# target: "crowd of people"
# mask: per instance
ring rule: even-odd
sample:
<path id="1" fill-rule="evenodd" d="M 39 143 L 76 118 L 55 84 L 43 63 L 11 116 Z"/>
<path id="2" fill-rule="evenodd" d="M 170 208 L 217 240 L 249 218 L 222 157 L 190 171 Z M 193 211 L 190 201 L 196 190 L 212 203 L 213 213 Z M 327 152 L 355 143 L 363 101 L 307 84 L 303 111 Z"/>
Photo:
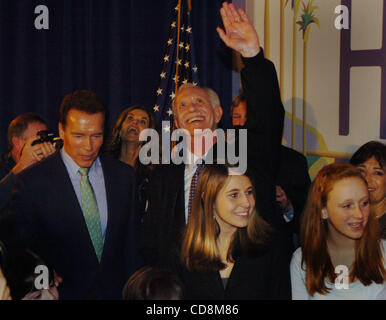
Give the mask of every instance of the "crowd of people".
<path id="1" fill-rule="evenodd" d="M 133 300 L 182 299 L 216 300 L 315 299 L 386 299 L 386 146 L 381 142 L 371 141 L 359 148 L 348 163 L 336 163 L 323 167 L 311 184 L 306 158 L 298 152 L 282 145 L 284 113 L 275 67 L 265 56 L 255 29 L 242 9 L 238 9 L 232 4 L 224 3 L 220 11 L 224 27 L 217 29 L 219 36 L 228 47 L 240 53 L 244 66 L 241 72 L 242 91 L 233 101 L 231 108 L 232 124 L 237 133 L 247 129 L 247 171 L 242 172 L 233 164 L 217 156 L 218 137 L 204 134 L 216 130 L 223 114 L 219 98 L 212 89 L 186 84 L 177 89 L 173 102 L 174 127 L 186 131 L 190 138 L 186 152 L 191 162 L 143 165 L 139 155 L 144 142 L 139 139 L 143 130 L 156 128 L 153 112 L 144 105 L 134 105 L 121 111 L 105 149 L 107 105 L 97 94 L 86 90 L 78 90 L 65 96 L 59 110 L 59 143 L 41 139 L 41 130 L 48 130 L 45 121 L 34 112 L 20 115 L 10 123 L 8 130 L 8 152 L 0 160 L 0 299 L 53 300 L 61 299 L 80 300 L 118 299 Z M 227 139 L 226 148 L 234 148 L 240 141 Z"/>

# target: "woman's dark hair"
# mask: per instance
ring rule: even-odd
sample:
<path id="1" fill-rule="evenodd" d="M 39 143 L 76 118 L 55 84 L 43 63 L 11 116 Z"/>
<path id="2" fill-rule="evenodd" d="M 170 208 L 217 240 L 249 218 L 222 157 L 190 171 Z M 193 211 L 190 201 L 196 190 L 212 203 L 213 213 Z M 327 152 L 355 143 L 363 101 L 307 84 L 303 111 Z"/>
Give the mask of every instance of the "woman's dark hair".
<path id="1" fill-rule="evenodd" d="M 115 158 L 119 158 L 121 150 L 122 141 L 120 137 L 120 131 L 123 123 L 126 119 L 128 113 L 134 110 L 142 110 L 148 114 L 149 120 L 149 128 L 155 129 L 155 120 L 152 111 L 144 105 L 136 104 L 129 107 L 122 111 L 114 125 L 110 142 L 108 148 L 108 152 L 111 156 Z"/>
<path id="2" fill-rule="evenodd" d="M 350 163 L 356 166 L 361 164 L 365 162 L 371 158 L 374 157 L 382 168 L 386 168 L 386 145 L 380 142 L 376 141 L 370 141 L 363 145 L 355 152 L 350 160 Z"/>
<path id="3" fill-rule="evenodd" d="M 183 300 L 184 292 L 182 283 L 176 275 L 165 269 L 147 266 L 145 266 L 135 272 L 128 280 L 124 287 L 122 294 L 124 300 Z"/>
<path id="4" fill-rule="evenodd" d="M 29 250 L 22 250 L 9 256 L 8 265 L 4 273 L 7 280 L 8 285 L 10 289 L 11 295 L 14 300 L 20 300 L 28 293 L 32 291 L 36 291 L 35 280 L 40 274 L 35 272 L 35 268 L 40 265 L 46 266 L 45 262 L 36 254 Z M 54 278 L 54 273 L 52 269 L 48 267 L 49 275 L 49 283 L 50 285 Z"/>

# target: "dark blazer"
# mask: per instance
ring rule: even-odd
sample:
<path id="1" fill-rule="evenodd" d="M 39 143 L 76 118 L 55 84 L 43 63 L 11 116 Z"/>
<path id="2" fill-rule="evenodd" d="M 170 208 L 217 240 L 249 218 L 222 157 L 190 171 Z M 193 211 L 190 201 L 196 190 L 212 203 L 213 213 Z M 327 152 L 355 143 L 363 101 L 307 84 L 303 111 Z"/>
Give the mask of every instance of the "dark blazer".
<path id="1" fill-rule="evenodd" d="M 117 160 L 104 156 L 100 156 L 105 182 L 108 211 L 108 219 L 103 254 L 99 265 L 81 208 L 65 166 L 59 152 L 54 155 L 17 175 L 10 206 L 10 214 L 8 218 L 15 226 L 27 246 L 35 252 L 64 279 L 59 291 L 61 299 L 120 299 L 122 289 L 130 274 L 140 267 L 141 261 L 137 247 L 138 243 L 136 233 L 137 228 L 136 199 L 136 189 L 134 172 L 131 167 Z"/>
<path id="2" fill-rule="evenodd" d="M 290 255 L 284 249 L 286 246 L 286 237 L 277 237 L 274 241 L 262 249 L 256 248 L 256 252 L 252 254 L 244 255 L 236 259 L 225 289 L 219 272 L 215 271 L 206 273 L 190 272 L 184 267 L 177 267 L 175 271 L 181 278 L 184 284 L 187 299 L 218 300 L 264 300 L 291 299 L 291 289 L 289 265 Z"/>
<path id="3" fill-rule="evenodd" d="M 281 146 L 280 156 L 281 160 L 280 161 L 279 172 L 277 176 L 277 185 L 281 186 L 285 192 L 288 198 L 291 202 L 294 209 L 294 217 L 292 221 L 288 223 L 288 227 L 292 233 L 299 233 L 300 225 L 300 219 L 307 197 L 308 192 L 311 182 L 308 170 L 307 160 L 304 155 L 297 151 L 285 146 Z"/>
<path id="4" fill-rule="evenodd" d="M 253 178 L 256 191 L 256 205 L 262 217 L 276 227 L 280 227 L 284 221 L 277 207 L 275 199 L 275 182 L 278 166 L 284 115 L 284 110 L 280 97 L 280 92 L 275 69 L 273 63 L 264 58 L 263 49 L 256 57 L 243 59 L 245 66 L 241 73 L 243 85 L 247 100 L 247 116 L 246 129 L 248 129 L 248 168 L 253 174 Z M 184 164 L 179 165 L 171 164 L 157 166 L 150 179 L 147 192 L 148 200 L 148 209 L 143 219 L 142 248 L 147 264 L 159 263 L 164 264 L 169 252 L 170 245 L 180 234 L 185 223 Z"/>
<path id="5" fill-rule="evenodd" d="M 8 154 L 0 155 L 0 216 L 2 216 L 5 211 L 7 205 L 11 195 L 11 191 L 14 179 L 14 175 L 11 171 L 16 164 L 12 157 Z"/>

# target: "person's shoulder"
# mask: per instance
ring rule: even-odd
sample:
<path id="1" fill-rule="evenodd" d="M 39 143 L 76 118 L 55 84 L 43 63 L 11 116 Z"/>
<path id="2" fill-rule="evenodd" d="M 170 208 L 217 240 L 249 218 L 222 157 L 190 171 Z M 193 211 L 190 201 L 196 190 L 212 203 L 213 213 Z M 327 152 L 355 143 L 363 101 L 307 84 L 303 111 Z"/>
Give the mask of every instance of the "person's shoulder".
<path id="1" fill-rule="evenodd" d="M 381 247 L 384 259 L 386 262 L 386 239 L 381 239 Z"/>
<path id="2" fill-rule="evenodd" d="M 184 172 L 185 165 L 183 164 L 175 164 L 172 162 L 168 164 L 164 164 L 156 165 L 152 171 L 152 176 L 153 178 L 158 177 L 162 178 L 165 177 L 175 177 L 175 175 L 178 175 L 178 172 Z"/>
<path id="3" fill-rule="evenodd" d="M 293 259 L 298 260 L 300 261 L 302 258 L 302 251 L 301 247 L 300 247 L 296 249 L 293 254 Z"/>
<path id="4" fill-rule="evenodd" d="M 58 165 L 61 161 L 59 152 L 56 152 L 45 159 L 44 159 L 28 167 L 15 176 L 18 178 L 28 178 L 36 176 L 39 176 L 39 179 L 45 178 L 43 177 L 47 177 L 52 173 L 57 173 L 57 169 Z"/>
<path id="5" fill-rule="evenodd" d="M 283 145 L 281 147 L 281 153 L 286 157 L 290 157 L 294 159 L 297 159 L 306 160 L 306 157 L 301 153 L 296 150 L 292 149 Z"/>
<path id="6" fill-rule="evenodd" d="M 100 155 L 100 160 L 103 167 L 108 167 L 117 171 L 120 171 L 124 173 L 130 174 L 134 174 L 134 169 L 129 165 L 117 159 L 110 156 L 111 155 L 102 154 L 104 155 Z"/>
<path id="7" fill-rule="evenodd" d="M 293 252 L 292 257 L 290 262 L 290 266 L 291 270 L 295 270 L 301 268 L 299 269 L 304 269 L 301 267 L 302 263 L 302 252 L 301 247 L 299 247 Z"/>

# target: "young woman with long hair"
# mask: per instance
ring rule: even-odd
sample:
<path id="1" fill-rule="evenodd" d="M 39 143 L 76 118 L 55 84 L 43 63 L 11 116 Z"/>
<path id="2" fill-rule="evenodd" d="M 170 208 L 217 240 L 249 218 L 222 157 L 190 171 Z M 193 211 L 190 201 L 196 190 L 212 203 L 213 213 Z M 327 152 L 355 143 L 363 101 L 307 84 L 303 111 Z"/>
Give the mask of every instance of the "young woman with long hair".
<path id="1" fill-rule="evenodd" d="M 180 261 L 182 265 L 181 278 L 183 280 L 188 298 L 194 299 L 290 299 L 289 262 L 286 246 L 267 223 L 258 214 L 255 205 L 254 188 L 248 175 L 234 173 L 232 168 L 223 164 L 208 164 L 203 167 L 199 177 L 190 215 L 182 241 L 180 256 Z"/>
<path id="2" fill-rule="evenodd" d="M 296 250 L 291 261 L 291 273 L 292 295 L 293 299 L 378 299 L 385 298 L 385 268 L 386 242 L 381 240 L 375 215 L 370 214 L 369 194 L 367 184 L 358 169 L 348 163 L 334 163 L 321 169 L 311 186 L 301 223 L 301 247 Z"/>

